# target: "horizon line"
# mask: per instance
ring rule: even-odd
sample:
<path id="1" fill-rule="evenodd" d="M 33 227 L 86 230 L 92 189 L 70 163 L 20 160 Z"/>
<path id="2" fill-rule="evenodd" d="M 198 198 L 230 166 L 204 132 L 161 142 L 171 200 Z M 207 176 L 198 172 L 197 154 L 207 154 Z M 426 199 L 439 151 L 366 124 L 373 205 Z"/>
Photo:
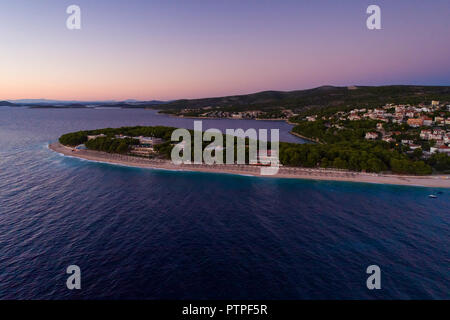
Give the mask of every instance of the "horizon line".
<path id="1" fill-rule="evenodd" d="M 17 101 L 21 101 L 44 100 L 50 101 L 65 102 L 101 102 L 112 103 L 127 102 L 131 103 L 136 102 L 157 101 L 162 102 L 169 102 L 181 100 L 211 99 L 227 97 L 242 96 L 262 93 L 267 92 L 286 92 L 303 91 L 312 90 L 325 87 L 345 88 L 346 87 L 375 87 L 398 86 L 432 87 L 450 87 L 450 85 L 413 84 L 405 84 L 361 85 L 357 85 L 354 84 L 350 85 L 323 85 L 315 87 L 311 87 L 303 89 L 285 90 L 264 90 L 247 93 L 237 94 L 232 94 L 217 96 L 212 96 L 192 98 L 161 99 L 156 99 L 152 98 L 146 99 L 136 99 L 132 98 L 120 99 L 110 99 L 106 98 L 100 99 L 91 99 L 79 100 L 75 98 L 71 99 L 64 99 L 42 98 L 30 98 L 0 99 L 0 101 L 5 101 L 13 103 Z"/>

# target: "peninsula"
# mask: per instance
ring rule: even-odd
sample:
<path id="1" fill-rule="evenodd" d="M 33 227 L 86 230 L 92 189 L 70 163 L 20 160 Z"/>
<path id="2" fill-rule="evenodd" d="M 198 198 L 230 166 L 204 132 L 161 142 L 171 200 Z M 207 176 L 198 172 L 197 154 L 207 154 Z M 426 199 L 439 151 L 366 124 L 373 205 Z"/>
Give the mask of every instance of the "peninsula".
<path id="1" fill-rule="evenodd" d="M 114 129 L 110 128 L 88 131 L 82 131 L 66 134 L 60 137 L 59 141 L 49 145 L 50 149 L 61 154 L 88 160 L 135 167 L 171 170 L 192 171 L 224 173 L 254 176 L 260 176 L 260 169 L 257 165 L 243 164 L 216 164 L 212 165 L 204 164 L 187 164 L 175 165 L 170 159 L 170 154 L 174 144 L 170 139 L 171 133 L 175 128 L 157 126 L 159 127 L 124 127 Z M 290 153 L 292 148 L 306 146 L 312 147 L 316 145 L 310 144 L 302 145 L 280 142 L 280 155 L 281 167 L 276 175 L 263 177 L 288 178 L 343 181 L 416 186 L 450 188 L 450 176 L 436 172 L 432 175 L 395 174 L 391 171 L 374 172 L 369 170 L 360 171 L 337 168 L 331 165 L 327 167 L 320 167 L 299 161 L 296 166 L 285 162 Z M 415 161 L 403 159 L 405 161 Z"/>

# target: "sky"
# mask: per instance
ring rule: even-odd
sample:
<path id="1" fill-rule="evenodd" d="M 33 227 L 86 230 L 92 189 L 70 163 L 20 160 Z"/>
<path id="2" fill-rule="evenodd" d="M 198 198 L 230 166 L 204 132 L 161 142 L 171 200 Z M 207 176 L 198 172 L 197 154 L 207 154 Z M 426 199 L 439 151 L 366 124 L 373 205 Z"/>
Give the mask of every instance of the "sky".
<path id="1" fill-rule="evenodd" d="M 0 0 L 0 100 L 44 98 L 66 100 L 122 100 L 127 99 L 150 100 L 169 100 L 183 98 L 197 98 L 241 94 L 270 90 L 294 90 L 311 88 L 323 85 L 380 85 L 399 84 L 450 85 L 450 0 L 417 1 L 413 0 L 368 1 L 362 0 L 314 0 L 160 0 Z M 369 30 L 366 26 L 367 6 L 375 4 L 381 7 L 381 30 Z M 81 30 L 69 30 L 66 26 L 67 6 L 77 4 L 81 9 Z"/>

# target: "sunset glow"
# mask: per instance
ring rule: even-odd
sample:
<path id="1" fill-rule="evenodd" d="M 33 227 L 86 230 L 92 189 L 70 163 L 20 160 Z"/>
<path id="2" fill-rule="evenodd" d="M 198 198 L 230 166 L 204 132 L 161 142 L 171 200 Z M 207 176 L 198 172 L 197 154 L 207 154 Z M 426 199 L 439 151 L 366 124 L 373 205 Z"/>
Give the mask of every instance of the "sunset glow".
<path id="1" fill-rule="evenodd" d="M 367 1 L 313 1 L 146 1 L 76 1 L 82 11 L 82 30 L 69 30 L 65 27 L 66 9 L 72 1 L 0 1 L 0 99 L 17 99 L 34 98 L 91 100 L 98 99 L 172 99 L 241 94 L 266 90 L 292 90 L 309 88 L 322 85 L 370 85 L 405 84 L 448 85 L 450 81 L 450 44 L 449 1 L 434 1 L 428 4 L 424 1 L 379 1 L 383 16 L 383 30 L 370 31 L 365 28 Z"/>

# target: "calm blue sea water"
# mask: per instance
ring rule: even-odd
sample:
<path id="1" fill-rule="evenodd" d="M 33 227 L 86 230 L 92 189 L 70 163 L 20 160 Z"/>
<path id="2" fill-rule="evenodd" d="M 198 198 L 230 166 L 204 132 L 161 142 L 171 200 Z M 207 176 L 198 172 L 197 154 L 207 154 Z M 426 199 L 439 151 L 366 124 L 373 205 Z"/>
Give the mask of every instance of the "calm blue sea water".
<path id="1" fill-rule="evenodd" d="M 62 156 L 49 151 L 46 146 L 63 133 L 76 130 L 129 125 L 166 125 L 192 127 L 192 120 L 166 117 L 144 110 L 37 110 L 0 107 L 0 299 L 138 298 L 245 299 L 450 299 L 450 191 L 414 187 L 260 178 L 219 174 L 178 172 L 130 168 L 90 162 Z M 234 127 L 281 128 L 281 140 L 296 141 L 288 134 L 289 126 L 281 122 L 206 120 L 208 126 L 221 128 Z M 366 267 L 372 264 L 379 265 L 382 271 L 382 291 L 369 291 L 366 287 Z M 80 265 L 82 272 L 82 289 L 78 291 L 67 290 L 65 268 L 72 264 Z M 443 191 L 437 199 L 429 199 L 428 194 Z"/>

